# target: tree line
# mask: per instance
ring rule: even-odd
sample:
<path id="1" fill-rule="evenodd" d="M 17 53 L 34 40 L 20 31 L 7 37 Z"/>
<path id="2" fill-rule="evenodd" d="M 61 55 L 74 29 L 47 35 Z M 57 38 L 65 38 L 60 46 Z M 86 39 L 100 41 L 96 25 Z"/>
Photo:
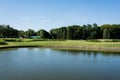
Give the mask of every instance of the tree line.
<path id="1" fill-rule="evenodd" d="M 99 26 L 95 23 L 93 24 L 92 25 L 90 24 L 79 26 L 81 25 L 75 25 L 64 27 L 63 27 L 52 29 L 48 32 L 45 30 L 41 29 L 37 31 L 35 31 L 32 29 L 28 29 L 27 31 L 19 30 L 13 28 L 8 25 L 0 25 L 0 38 L 20 38 L 18 37 L 30 38 L 32 36 L 39 36 L 44 39 L 64 39 L 75 40 L 79 40 L 83 39 L 81 40 L 92 39 L 120 39 L 120 24 L 106 24 Z"/>

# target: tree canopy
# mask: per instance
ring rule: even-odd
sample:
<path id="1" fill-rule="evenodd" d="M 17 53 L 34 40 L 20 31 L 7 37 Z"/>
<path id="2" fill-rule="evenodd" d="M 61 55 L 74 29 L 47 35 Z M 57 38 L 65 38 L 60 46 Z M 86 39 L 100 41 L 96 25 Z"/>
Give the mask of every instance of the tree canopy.
<path id="1" fill-rule="evenodd" d="M 49 32 L 45 31 L 47 30 L 40 29 L 39 31 L 35 31 L 32 29 L 28 29 L 27 31 L 19 30 L 13 28 L 8 25 L 0 25 L 0 38 L 14 38 L 25 37 L 30 38 L 32 36 L 41 36 L 41 38 L 48 39 L 66 39 L 71 40 L 92 39 L 120 39 L 120 24 L 106 24 L 99 26 L 95 23 L 94 24 L 90 25 L 92 24 L 82 25 L 83 26 L 78 25 L 74 25 L 65 27 L 66 26 L 62 27 L 49 30 L 51 31 Z"/>

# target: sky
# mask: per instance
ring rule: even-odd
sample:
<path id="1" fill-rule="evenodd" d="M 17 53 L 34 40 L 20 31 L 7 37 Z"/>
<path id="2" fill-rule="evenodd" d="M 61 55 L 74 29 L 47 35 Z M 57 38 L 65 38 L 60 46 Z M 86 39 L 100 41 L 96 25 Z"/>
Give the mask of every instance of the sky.
<path id="1" fill-rule="evenodd" d="M 20 30 L 25 30 L 32 29 L 36 30 L 36 31 L 40 29 L 44 29 L 48 31 L 54 28 L 62 27 L 64 26 L 77 25 L 90 24 L 97 23 L 98 25 L 107 24 L 120 24 L 120 0 L 0 0 L 0 25 L 6 24 L 4 25 L 9 25 L 14 28 Z"/>

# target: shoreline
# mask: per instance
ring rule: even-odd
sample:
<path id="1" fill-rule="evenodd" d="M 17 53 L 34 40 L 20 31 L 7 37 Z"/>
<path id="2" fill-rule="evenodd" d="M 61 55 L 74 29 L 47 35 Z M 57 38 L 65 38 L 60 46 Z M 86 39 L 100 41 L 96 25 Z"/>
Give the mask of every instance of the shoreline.
<path id="1" fill-rule="evenodd" d="M 4 46 L 0 47 L 0 51 L 2 49 L 17 48 L 48 48 L 62 50 L 76 50 L 89 51 L 98 51 L 111 52 L 120 52 L 120 48 L 106 47 L 100 47 L 90 46 L 92 47 L 88 46 L 45 46 L 31 45 L 27 45 L 25 46 Z"/>
<path id="2" fill-rule="evenodd" d="M 119 52 L 120 54 L 120 42 L 90 42 L 82 40 L 74 40 L 58 41 L 36 41 L 26 40 L 26 39 L 22 42 L 6 42 L 6 44 L 4 45 L 0 45 L 0 49 L 15 48 L 27 48 L 31 47 L 35 48 L 33 47 L 48 48 L 54 49 L 69 50 L 82 50 L 86 51 L 84 50 L 95 51 L 99 51 L 114 52 Z"/>

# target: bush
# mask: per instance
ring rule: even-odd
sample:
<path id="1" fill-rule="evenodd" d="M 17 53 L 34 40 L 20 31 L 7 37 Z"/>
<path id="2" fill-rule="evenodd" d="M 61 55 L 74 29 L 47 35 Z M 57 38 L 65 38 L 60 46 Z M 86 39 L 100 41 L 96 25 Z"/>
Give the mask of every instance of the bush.
<path id="1" fill-rule="evenodd" d="M 3 45 L 7 43 L 2 39 L 0 39 L 0 45 Z"/>
<path id="2" fill-rule="evenodd" d="M 90 40 L 85 40 L 88 42 L 120 42 L 120 39 L 88 39 Z"/>
<path id="3" fill-rule="evenodd" d="M 84 41 L 91 42 L 102 42 L 100 40 L 94 39 L 88 39 L 90 40 L 86 40 Z"/>
<path id="4" fill-rule="evenodd" d="M 111 41 L 116 42 L 120 42 L 120 39 L 114 39 Z"/>
<path id="5" fill-rule="evenodd" d="M 22 40 L 21 39 L 13 38 L 5 38 L 4 41 L 9 42 L 22 42 Z"/>

